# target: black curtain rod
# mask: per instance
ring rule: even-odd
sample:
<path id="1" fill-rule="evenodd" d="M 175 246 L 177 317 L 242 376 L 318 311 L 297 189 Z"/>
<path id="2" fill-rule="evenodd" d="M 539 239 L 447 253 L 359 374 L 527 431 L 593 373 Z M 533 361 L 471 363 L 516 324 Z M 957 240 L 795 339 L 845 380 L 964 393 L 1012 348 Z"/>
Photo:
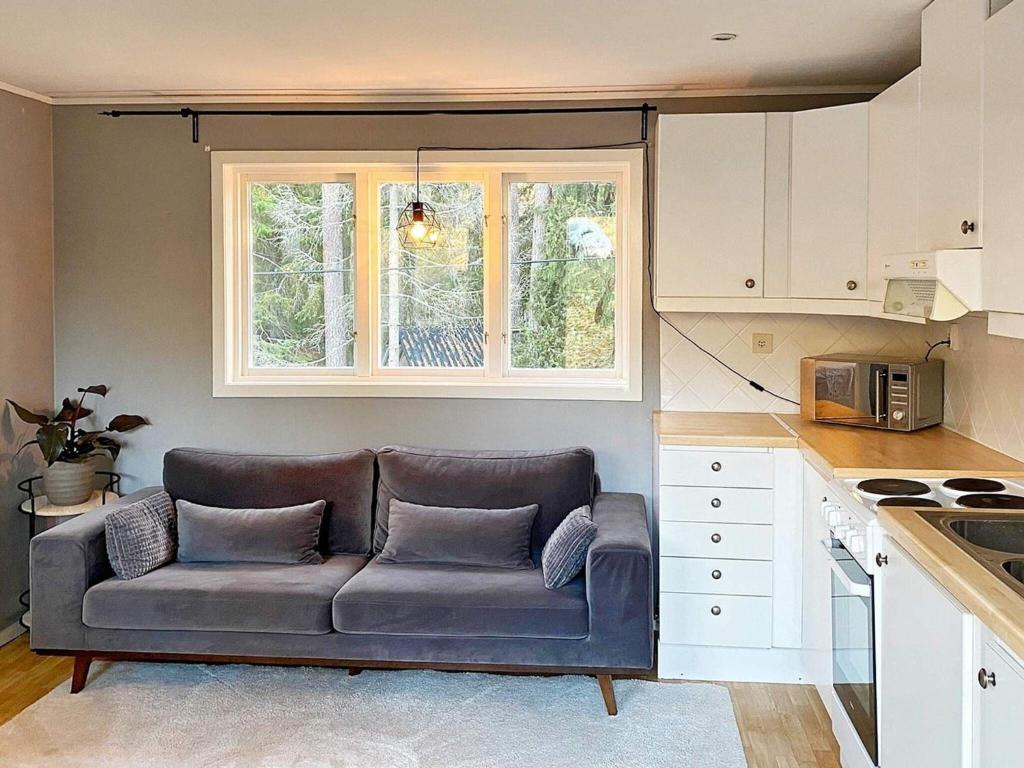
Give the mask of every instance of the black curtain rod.
<path id="1" fill-rule="evenodd" d="M 100 115 L 111 117 L 174 116 L 191 119 L 193 144 L 199 142 L 199 117 L 204 116 L 268 116 L 272 117 L 361 116 L 387 116 L 474 115 L 479 116 L 498 115 L 573 114 L 598 113 L 640 113 L 642 117 L 641 126 L 642 140 L 647 139 L 649 113 L 657 111 L 657 107 L 646 102 L 641 105 L 614 106 L 477 108 L 469 108 L 361 109 L 194 109 L 186 107 L 175 110 L 120 110 L 116 109 L 100 112 Z"/>

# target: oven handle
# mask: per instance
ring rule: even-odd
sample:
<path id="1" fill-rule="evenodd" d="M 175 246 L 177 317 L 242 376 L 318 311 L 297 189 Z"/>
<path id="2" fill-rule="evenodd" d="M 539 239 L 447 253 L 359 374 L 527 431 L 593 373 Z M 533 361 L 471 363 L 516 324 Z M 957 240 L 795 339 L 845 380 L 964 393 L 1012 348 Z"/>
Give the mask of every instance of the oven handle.
<path id="1" fill-rule="evenodd" d="M 850 578 L 842 568 L 832 553 L 834 549 L 829 541 L 823 539 L 820 544 L 825 548 L 829 555 L 828 559 L 830 568 L 833 574 L 839 581 L 843 587 L 850 595 L 859 597 L 872 598 L 872 589 L 870 584 L 859 584 L 850 579 Z"/>

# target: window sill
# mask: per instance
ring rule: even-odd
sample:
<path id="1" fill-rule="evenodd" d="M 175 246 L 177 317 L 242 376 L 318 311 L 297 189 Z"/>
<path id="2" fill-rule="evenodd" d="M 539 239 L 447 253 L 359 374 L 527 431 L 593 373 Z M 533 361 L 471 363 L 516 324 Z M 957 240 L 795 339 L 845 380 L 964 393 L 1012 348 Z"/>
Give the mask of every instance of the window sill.
<path id="1" fill-rule="evenodd" d="M 419 378 L 414 381 L 353 380 L 334 377 L 330 379 L 326 378 L 283 381 L 254 380 L 214 381 L 213 396 L 219 398 L 358 397 L 363 398 L 516 399 L 618 401 L 641 401 L 642 393 L 639 380 L 632 385 L 619 380 L 544 381 L 507 379 L 501 380 L 483 380 L 479 378 L 456 380 L 450 379 L 429 381 Z"/>

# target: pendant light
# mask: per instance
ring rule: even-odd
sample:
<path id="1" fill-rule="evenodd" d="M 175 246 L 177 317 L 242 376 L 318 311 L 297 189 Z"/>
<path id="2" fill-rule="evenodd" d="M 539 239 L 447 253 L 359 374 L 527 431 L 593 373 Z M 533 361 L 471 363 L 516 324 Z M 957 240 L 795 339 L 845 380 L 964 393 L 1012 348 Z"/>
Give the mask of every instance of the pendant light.
<path id="1" fill-rule="evenodd" d="M 416 151 L 416 191 L 415 200 L 407 205 L 399 216 L 396 228 L 401 242 L 404 247 L 427 247 L 436 245 L 440 239 L 441 231 L 440 223 L 435 210 L 431 205 L 420 200 L 420 149 Z"/>

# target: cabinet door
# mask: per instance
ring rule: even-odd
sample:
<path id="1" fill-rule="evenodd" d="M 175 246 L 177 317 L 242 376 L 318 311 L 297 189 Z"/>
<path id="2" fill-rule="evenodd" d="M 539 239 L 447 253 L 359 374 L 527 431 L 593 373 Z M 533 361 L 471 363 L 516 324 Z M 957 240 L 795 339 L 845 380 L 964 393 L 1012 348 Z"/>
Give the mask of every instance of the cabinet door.
<path id="1" fill-rule="evenodd" d="M 983 295 L 984 309 L 1024 314 L 1024 259 L 1020 258 L 1024 250 L 1024 183 L 1024 86 L 1024 3 L 1014 2 L 987 21 L 985 28 L 985 68 L 984 193 L 986 222 Z"/>
<path id="2" fill-rule="evenodd" d="M 658 119 L 657 273 L 655 278 L 658 297 L 761 297 L 763 292 L 765 161 L 766 116 L 762 113 L 745 114 L 667 115 Z"/>
<path id="3" fill-rule="evenodd" d="M 884 299 L 885 287 L 883 268 L 887 255 L 917 251 L 919 110 L 920 70 L 916 70 L 871 100 L 869 112 L 868 271 L 867 298 L 877 302 Z"/>
<path id="4" fill-rule="evenodd" d="M 868 103 L 794 113 L 792 129 L 791 224 L 790 233 L 790 294 L 798 298 L 862 299 L 866 297 L 867 258 Z"/>
<path id="5" fill-rule="evenodd" d="M 1024 669 L 1001 648 L 989 640 L 982 649 L 982 665 L 986 679 L 986 686 L 981 692 L 979 698 L 979 768 L 1019 768 L 1024 754 Z"/>
<path id="6" fill-rule="evenodd" d="M 923 250 L 978 247 L 982 244 L 981 200 L 983 52 L 983 30 L 990 0 L 934 0 L 922 13 L 921 120 L 921 172 L 919 234 Z M 974 230 L 962 231 L 964 222 Z"/>
<path id="7" fill-rule="evenodd" d="M 905 551 L 886 537 L 884 547 L 888 562 L 875 576 L 878 623 L 877 653 L 879 696 L 879 732 L 880 764 L 884 768 L 923 766 L 930 768 L 961 768 L 970 719 L 964 705 L 972 661 L 970 656 L 972 617 L 926 575 L 919 568 Z"/>

